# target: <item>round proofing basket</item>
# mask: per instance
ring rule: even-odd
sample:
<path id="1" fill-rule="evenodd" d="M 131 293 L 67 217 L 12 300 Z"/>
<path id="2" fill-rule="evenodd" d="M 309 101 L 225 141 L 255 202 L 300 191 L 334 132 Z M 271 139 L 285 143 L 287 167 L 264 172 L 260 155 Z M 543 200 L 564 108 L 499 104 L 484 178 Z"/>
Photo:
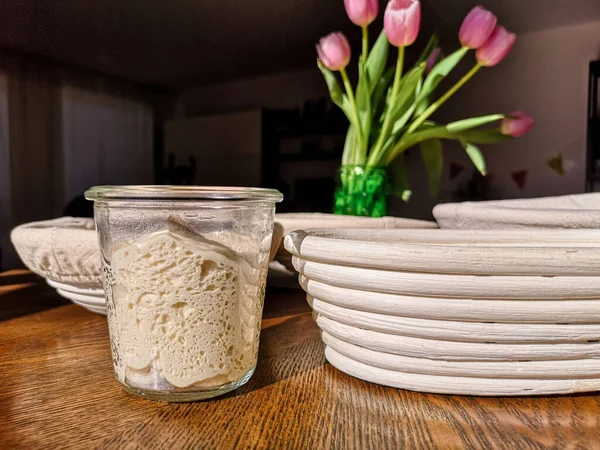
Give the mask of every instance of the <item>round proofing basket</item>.
<path id="1" fill-rule="evenodd" d="M 292 262 L 292 255 L 286 250 L 282 244 L 283 236 L 295 231 L 315 228 L 324 229 L 340 229 L 344 228 L 361 229 L 406 229 L 410 228 L 431 229 L 437 229 L 436 222 L 393 217 L 383 217 L 379 218 L 363 217 L 318 213 L 281 213 L 275 215 L 275 221 L 283 228 L 283 233 L 276 246 L 278 250 L 276 254 L 275 259 L 289 270 L 295 272 Z"/>
<path id="2" fill-rule="evenodd" d="M 100 253 L 93 219 L 66 217 L 57 219 L 30 223 L 16 227 L 11 234 L 11 240 L 19 256 L 25 265 L 33 272 L 49 280 L 85 289 L 102 289 L 102 274 Z"/>
<path id="3" fill-rule="evenodd" d="M 304 260 L 363 268 L 436 274 L 558 276 L 572 275 L 579 276 L 600 276 L 600 230 L 505 230 L 501 232 L 494 230 L 441 230 L 421 229 L 369 230 L 347 229 L 318 229 L 291 233 L 286 238 L 285 246 L 292 255 L 301 256 Z"/>
<path id="4" fill-rule="evenodd" d="M 102 281 L 101 256 L 93 219 L 83 218 L 63 217 L 58 219 L 29 223 L 16 227 L 11 234 L 11 240 L 24 264 L 33 272 L 45 278 L 48 284 L 57 290 L 58 294 L 93 312 L 106 315 L 107 311 Z M 282 240 L 283 228 L 276 222 L 273 232 L 273 244 Z M 271 246 L 270 261 L 274 258 L 277 247 Z"/>
<path id="5" fill-rule="evenodd" d="M 529 229 L 553 228 L 562 229 L 600 229 L 600 192 L 573 195 L 527 199 L 517 199 L 494 201 L 453 203 L 437 205 L 433 210 L 433 214 L 440 228 L 455 229 L 508 229 L 512 228 Z"/>
<path id="6" fill-rule="evenodd" d="M 498 298 L 488 299 L 408 296 L 342 288 L 313 280 L 301 275 L 299 281 L 302 288 L 310 295 L 330 304 L 357 310 L 396 316 L 412 317 L 445 321 L 517 323 L 536 323 L 559 324 L 582 323 L 598 323 L 600 315 L 600 298 L 590 299 L 531 300 Z"/>
<path id="7" fill-rule="evenodd" d="M 596 298 L 600 293 L 600 277 L 588 277 L 524 276 L 443 275 L 427 273 L 404 272 L 334 265 L 302 259 L 294 256 L 293 263 L 297 271 L 310 279 L 349 289 L 423 297 L 439 297 L 483 299 L 503 298 L 508 299 L 571 299 Z"/>
<path id="8" fill-rule="evenodd" d="M 473 377 L 454 377 L 419 374 L 379 368 L 362 363 L 341 354 L 327 346 L 325 350 L 325 357 L 336 368 L 350 375 L 363 380 L 387 386 L 416 391 L 441 394 L 489 396 L 521 396 L 567 394 L 600 390 L 600 378 L 582 379 L 578 378 L 542 380 L 538 379 L 512 379 Z"/>
<path id="9" fill-rule="evenodd" d="M 559 343 L 585 343 L 595 341 L 600 342 L 600 323 L 563 324 L 549 323 L 515 323 L 471 322 L 455 320 L 434 320 L 410 317 L 394 316 L 388 314 L 367 312 L 339 306 L 308 295 L 308 301 L 315 313 L 338 324 L 352 327 L 362 330 L 371 330 L 378 333 L 426 339 L 436 339 L 444 341 L 454 341 L 470 343 L 546 343 L 550 344 Z"/>

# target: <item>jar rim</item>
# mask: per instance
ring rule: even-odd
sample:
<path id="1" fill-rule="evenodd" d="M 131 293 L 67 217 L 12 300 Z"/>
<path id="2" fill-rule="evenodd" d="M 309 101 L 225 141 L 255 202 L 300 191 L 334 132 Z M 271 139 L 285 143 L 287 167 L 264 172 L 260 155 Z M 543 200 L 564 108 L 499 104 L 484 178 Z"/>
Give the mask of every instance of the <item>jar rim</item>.
<path id="1" fill-rule="evenodd" d="M 105 185 L 92 187 L 85 192 L 85 198 L 92 201 L 111 200 L 207 200 L 242 201 L 265 201 L 277 203 L 283 201 L 283 195 L 276 189 L 240 187 L 202 186 L 147 185 Z"/>

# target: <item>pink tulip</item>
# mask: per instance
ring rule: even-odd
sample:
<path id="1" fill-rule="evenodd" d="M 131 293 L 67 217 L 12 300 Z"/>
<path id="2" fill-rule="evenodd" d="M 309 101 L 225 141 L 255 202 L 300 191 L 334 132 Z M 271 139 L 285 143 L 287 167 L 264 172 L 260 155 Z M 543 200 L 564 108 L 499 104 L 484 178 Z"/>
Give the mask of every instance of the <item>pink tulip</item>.
<path id="1" fill-rule="evenodd" d="M 480 6 L 476 6 L 466 16 L 461 26 L 459 33 L 459 38 L 463 47 L 474 49 L 481 47 L 488 39 L 494 30 L 497 22 L 497 19 L 495 15 Z"/>
<path id="2" fill-rule="evenodd" d="M 426 62 L 425 73 L 429 73 L 441 57 L 441 48 L 437 46 L 431 53 L 428 58 Z"/>
<path id="3" fill-rule="evenodd" d="M 530 116 L 520 111 L 509 114 L 501 123 L 500 130 L 502 134 L 514 137 L 520 137 L 532 128 L 534 124 L 534 119 Z"/>
<path id="4" fill-rule="evenodd" d="M 397 47 L 402 47 L 410 45 L 415 42 L 419 31 L 420 23 L 420 4 L 418 0 L 390 0 L 386 8 L 384 19 L 384 28 L 389 41 L 393 45 Z"/>
<path id="5" fill-rule="evenodd" d="M 379 6 L 378 0 L 344 0 L 345 8 L 348 16 L 353 23 L 359 26 L 364 27 L 372 23 L 378 14 Z"/>
<path id="6" fill-rule="evenodd" d="M 345 36 L 340 32 L 334 32 L 320 39 L 319 43 L 316 46 L 318 56 L 324 66 L 333 71 L 338 71 L 344 69 L 349 63 L 351 56 L 351 51 L 349 43 Z"/>
<path id="7" fill-rule="evenodd" d="M 516 35 L 507 31 L 503 26 L 496 26 L 494 30 L 486 42 L 476 50 L 476 58 L 479 64 L 483 66 L 494 66 L 504 59 L 514 44 L 516 39 Z"/>

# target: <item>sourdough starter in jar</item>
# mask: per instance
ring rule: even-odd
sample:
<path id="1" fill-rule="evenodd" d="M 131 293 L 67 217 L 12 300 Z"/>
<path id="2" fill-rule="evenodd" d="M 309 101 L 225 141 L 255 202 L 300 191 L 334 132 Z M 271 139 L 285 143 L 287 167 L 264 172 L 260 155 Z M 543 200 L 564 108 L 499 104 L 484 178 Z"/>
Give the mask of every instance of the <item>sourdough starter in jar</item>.
<path id="1" fill-rule="evenodd" d="M 117 245 L 113 251 L 111 264 L 114 281 L 112 296 L 114 310 L 109 322 L 117 378 L 125 385 L 137 389 L 169 392 L 215 388 L 250 376 L 256 363 L 266 271 L 260 271 L 251 255 L 259 254 L 251 241 L 231 232 L 202 235 L 192 232 L 174 218 L 168 229 L 147 235 L 127 244 Z"/>

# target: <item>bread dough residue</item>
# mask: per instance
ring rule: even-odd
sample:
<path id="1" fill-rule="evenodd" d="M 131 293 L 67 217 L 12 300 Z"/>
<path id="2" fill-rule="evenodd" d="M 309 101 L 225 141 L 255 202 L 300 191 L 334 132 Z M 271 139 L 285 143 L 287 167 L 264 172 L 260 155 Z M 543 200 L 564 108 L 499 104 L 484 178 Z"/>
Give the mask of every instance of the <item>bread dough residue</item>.
<path id="1" fill-rule="evenodd" d="M 113 250 L 112 258 L 114 314 L 109 317 L 109 323 L 117 375 L 121 381 L 133 387 L 163 390 L 178 388 L 210 388 L 238 380 L 254 367 L 258 346 L 265 278 L 260 267 L 246 255 L 254 253 L 241 243 L 243 239 L 218 233 L 213 236 L 200 236 L 176 225 L 169 229 L 151 234 Z M 239 248 L 245 248 L 246 254 L 239 253 Z"/>

